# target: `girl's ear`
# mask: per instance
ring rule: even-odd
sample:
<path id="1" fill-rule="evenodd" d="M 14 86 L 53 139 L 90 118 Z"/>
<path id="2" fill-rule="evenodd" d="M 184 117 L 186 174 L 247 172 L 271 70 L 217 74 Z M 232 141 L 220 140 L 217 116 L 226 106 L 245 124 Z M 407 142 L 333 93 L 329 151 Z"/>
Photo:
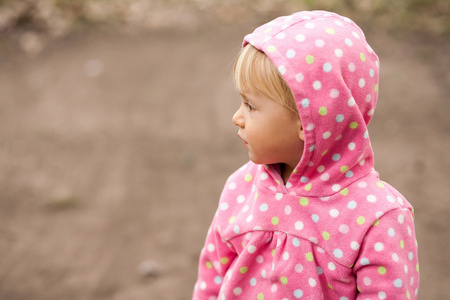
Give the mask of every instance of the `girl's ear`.
<path id="1" fill-rule="evenodd" d="M 303 128 L 300 120 L 298 120 L 297 123 L 298 134 L 301 141 L 302 139 L 303 143 L 305 141 L 305 137 Z"/>

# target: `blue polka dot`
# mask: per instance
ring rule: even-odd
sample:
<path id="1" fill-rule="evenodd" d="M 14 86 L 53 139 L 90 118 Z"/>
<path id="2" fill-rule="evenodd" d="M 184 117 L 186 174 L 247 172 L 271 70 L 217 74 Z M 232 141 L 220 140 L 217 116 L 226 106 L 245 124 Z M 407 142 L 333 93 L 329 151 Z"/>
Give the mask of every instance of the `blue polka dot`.
<path id="1" fill-rule="evenodd" d="M 363 265 L 368 265 L 370 262 L 368 258 L 361 258 L 360 262 L 362 266 Z"/>
<path id="2" fill-rule="evenodd" d="M 333 161 L 337 161 L 341 158 L 340 154 L 337 154 L 337 153 L 333 155 L 332 158 Z"/>
<path id="3" fill-rule="evenodd" d="M 330 72 L 332 69 L 332 65 L 329 63 L 325 63 L 323 66 L 323 71 L 326 72 Z"/>
<path id="4" fill-rule="evenodd" d="M 268 210 L 268 204 L 264 203 L 260 205 L 260 211 L 264 212 Z"/>
<path id="5" fill-rule="evenodd" d="M 408 258 L 410 261 L 413 260 L 414 256 L 413 252 L 409 252 L 408 257 Z"/>
<path id="6" fill-rule="evenodd" d="M 319 220 L 319 216 L 317 214 L 313 214 L 311 217 L 311 218 L 316 224 Z"/>
<path id="7" fill-rule="evenodd" d="M 298 289 L 294 291 L 294 297 L 298 299 L 302 297 L 303 295 L 303 291 L 299 289 Z"/>
<path id="8" fill-rule="evenodd" d="M 402 287 L 402 281 L 401 279 L 397 279 L 395 280 L 394 281 L 394 286 L 398 288 Z"/>
<path id="9" fill-rule="evenodd" d="M 251 278 L 250 280 L 250 284 L 251 286 L 255 286 L 257 282 L 256 278 Z"/>
<path id="10" fill-rule="evenodd" d="M 217 276 L 214 278 L 214 282 L 219 285 L 220 284 L 222 283 L 222 277 L 221 276 Z"/>
<path id="11" fill-rule="evenodd" d="M 348 208 L 351 209 L 355 209 L 357 205 L 358 204 L 354 201 L 350 201 L 347 205 Z"/>
<path id="12" fill-rule="evenodd" d="M 351 171 L 347 171 L 345 174 L 346 177 L 349 178 L 353 177 L 354 173 Z"/>
<path id="13" fill-rule="evenodd" d="M 341 258 L 343 257 L 343 253 L 342 250 L 338 249 L 336 249 L 333 251 L 333 255 L 337 258 Z"/>
<path id="14" fill-rule="evenodd" d="M 295 247 L 299 247 L 300 246 L 300 242 L 298 238 L 293 238 L 293 241 L 292 242 Z"/>
<path id="15" fill-rule="evenodd" d="M 321 267 L 317 266 L 317 271 L 318 275 L 321 275 L 323 273 L 323 269 Z"/>
<path id="16" fill-rule="evenodd" d="M 302 176 L 300 180 L 302 183 L 307 183 L 309 180 L 309 178 L 304 176 Z"/>
<path id="17" fill-rule="evenodd" d="M 388 235 L 392 237 L 395 235 L 395 231 L 394 228 L 389 228 L 388 231 Z"/>
<path id="18" fill-rule="evenodd" d="M 305 98 L 301 101 L 301 103 L 303 108 L 305 108 L 309 107 L 310 101 L 309 99 Z"/>
<path id="19" fill-rule="evenodd" d="M 338 123 L 343 122 L 344 118 L 344 115 L 340 114 L 339 113 L 336 117 L 336 120 Z"/>

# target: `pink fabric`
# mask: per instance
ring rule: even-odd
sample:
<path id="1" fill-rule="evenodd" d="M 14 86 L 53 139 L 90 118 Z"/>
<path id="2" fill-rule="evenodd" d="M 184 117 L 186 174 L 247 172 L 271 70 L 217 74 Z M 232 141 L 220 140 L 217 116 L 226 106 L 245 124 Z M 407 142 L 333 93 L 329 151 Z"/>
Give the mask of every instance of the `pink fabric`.
<path id="1" fill-rule="evenodd" d="M 414 228 L 412 207 L 403 196 L 390 185 L 380 180 L 373 166 L 373 156 L 367 126 L 373 114 L 377 98 L 379 65 L 377 56 L 367 43 L 361 29 L 350 20 L 333 13 L 316 11 L 298 13 L 277 19 L 258 28 L 244 38 L 244 46 L 248 43 L 265 52 L 277 67 L 294 93 L 303 127 L 306 131 L 304 155 L 288 182 L 284 185 L 277 166 L 256 165 L 250 161 L 233 174 L 227 181 L 200 257 L 199 275 L 192 299 L 417 299 L 419 280 L 417 246 Z"/>

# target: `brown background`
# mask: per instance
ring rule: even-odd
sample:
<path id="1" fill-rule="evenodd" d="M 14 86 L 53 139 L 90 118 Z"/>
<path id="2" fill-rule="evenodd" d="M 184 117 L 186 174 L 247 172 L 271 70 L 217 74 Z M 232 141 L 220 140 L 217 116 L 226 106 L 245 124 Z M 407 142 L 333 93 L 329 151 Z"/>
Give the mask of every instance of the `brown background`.
<path id="1" fill-rule="evenodd" d="M 239 102 L 231 82 L 231 68 L 242 39 L 253 27 L 209 24 L 200 30 L 156 30 L 140 34 L 89 33 L 77 34 L 52 42 L 42 53 L 31 57 L 19 51 L 4 51 L 0 59 L 0 299 L 115 299 L 189 299 L 197 273 L 197 258 L 226 177 L 248 159 L 230 119 Z M 374 30 L 367 38 L 381 58 L 380 100 L 370 131 L 378 170 L 382 179 L 396 186 L 415 207 L 421 271 L 420 299 L 445 299 L 450 293 L 449 230 L 450 161 L 449 42 L 443 39 L 419 39 L 413 35 L 403 38 Z M 146 276 L 138 269 L 150 265 Z"/>

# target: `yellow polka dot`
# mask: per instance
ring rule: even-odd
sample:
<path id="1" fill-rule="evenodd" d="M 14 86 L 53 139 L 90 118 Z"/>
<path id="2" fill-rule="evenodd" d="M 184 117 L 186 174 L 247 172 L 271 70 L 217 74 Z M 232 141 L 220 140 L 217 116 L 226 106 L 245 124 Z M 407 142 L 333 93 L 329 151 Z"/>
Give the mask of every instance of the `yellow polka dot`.
<path id="1" fill-rule="evenodd" d="M 329 283 L 327 283 L 328 287 L 332 290 L 334 290 L 333 286 Z"/>
<path id="2" fill-rule="evenodd" d="M 307 261 L 312 262 L 314 259 L 312 252 L 309 252 L 305 254 Z"/>
<path id="3" fill-rule="evenodd" d="M 347 172 L 349 169 L 349 167 L 344 165 L 344 167 L 343 165 L 340 169 L 340 172 L 343 173 Z"/>
<path id="4" fill-rule="evenodd" d="M 328 34 L 335 34 L 335 30 L 332 28 L 327 28 L 326 31 Z"/>
<path id="5" fill-rule="evenodd" d="M 288 281 L 287 277 L 284 276 L 280 278 L 280 282 L 285 285 L 289 282 Z"/>
<path id="6" fill-rule="evenodd" d="M 362 61 L 363 62 L 367 61 L 366 60 L 366 58 L 364 54 L 362 53 L 360 53 L 360 58 Z"/>
<path id="7" fill-rule="evenodd" d="M 408 299 L 410 299 L 410 294 L 408 290 L 406 293 L 407 300 Z"/>
<path id="8" fill-rule="evenodd" d="M 234 222 L 236 218 L 235 216 L 231 216 L 229 219 L 229 222 L 230 224 Z"/>
<path id="9" fill-rule="evenodd" d="M 308 198 L 304 197 L 301 197 L 299 201 L 302 206 L 307 206 L 309 202 Z"/>
<path id="10" fill-rule="evenodd" d="M 324 152 L 323 150 L 322 156 L 325 156 L 329 150 L 327 148 Z"/>
<path id="11" fill-rule="evenodd" d="M 244 179 L 247 183 L 248 182 L 252 181 L 253 177 L 251 174 L 246 174 Z"/>
<path id="12" fill-rule="evenodd" d="M 264 32 L 265 33 L 267 34 L 268 33 L 273 29 L 270 27 L 269 27 L 265 29 Z"/>
<path id="13" fill-rule="evenodd" d="M 299 171 L 296 169 L 294 169 L 293 172 L 295 174 Z"/>
<path id="14" fill-rule="evenodd" d="M 205 264 L 208 269 L 211 269 L 213 266 L 211 262 L 209 261 L 208 260 Z"/>
<path id="15" fill-rule="evenodd" d="M 405 246 L 404 240 L 401 240 L 400 242 L 400 246 L 403 250 Z"/>
<path id="16" fill-rule="evenodd" d="M 378 226 L 380 222 L 380 221 L 378 218 L 373 224 L 373 226 Z"/>
<path id="17" fill-rule="evenodd" d="M 358 123 L 356 122 L 351 122 L 349 126 L 351 129 L 356 129 L 358 127 Z"/>
<path id="18" fill-rule="evenodd" d="M 227 257 L 224 257 L 220 258 L 220 263 L 223 264 L 227 264 L 229 262 L 229 258 Z"/>
<path id="19" fill-rule="evenodd" d="M 306 62 L 309 64 L 315 63 L 314 62 L 315 59 L 314 56 L 310 55 L 307 55 L 306 58 Z"/>
<path id="20" fill-rule="evenodd" d="M 357 219 L 357 224 L 362 225 L 365 223 L 365 217 L 361 216 L 360 215 Z"/>
<path id="21" fill-rule="evenodd" d="M 275 46 L 271 45 L 267 47 L 267 51 L 270 53 L 273 53 L 277 51 L 277 48 Z"/>
<path id="22" fill-rule="evenodd" d="M 385 267 L 381 266 L 379 267 L 378 268 L 378 273 L 381 275 L 385 275 L 387 271 Z"/>
<path id="23" fill-rule="evenodd" d="M 241 274 L 244 274 L 248 272 L 248 267 L 244 266 L 245 267 L 241 267 L 239 270 Z"/>
<path id="24" fill-rule="evenodd" d="M 378 182 L 376 183 L 379 188 L 384 188 L 385 187 L 383 183 L 384 182 Z"/>
<path id="25" fill-rule="evenodd" d="M 360 285 L 357 285 L 357 289 L 361 294 L 361 290 L 359 286 Z"/>
<path id="26" fill-rule="evenodd" d="M 254 201 L 255 200 L 257 200 L 259 195 L 257 194 L 259 193 L 255 193 Z"/>
<path id="27" fill-rule="evenodd" d="M 322 235 L 324 239 L 324 240 L 328 241 L 330 238 L 330 234 L 328 232 L 324 231 L 323 233 L 322 231 Z"/>
<path id="28" fill-rule="evenodd" d="M 327 115 L 327 111 L 328 112 L 326 107 L 322 106 L 321 108 L 320 106 L 318 113 L 322 116 L 323 116 Z"/>
<path id="29" fill-rule="evenodd" d="M 277 179 L 275 180 L 278 185 L 279 185 L 281 184 L 280 180 Z"/>
<path id="30" fill-rule="evenodd" d="M 378 92 L 378 84 L 375 84 L 374 91 L 377 92 Z"/>
<path id="31" fill-rule="evenodd" d="M 275 216 L 274 216 L 271 221 L 272 224 L 276 226 L 276 224 L 277 226 L 279 222 L 279 218 Z"/>
<path id="32" fill-rule="evenodd" d="M 272 257 L 276 256 L 275 255 L 276 249 L 273 249 L 271 252 Z"/>
<path id="33" fill-rule="evenodd" d="M 304 189 L 307 191 L 311 190 L 312 186 L 311 182 L 310 184 L 309 182 L 305 187 Z"/>
<path id="34" fill-rule="evenodd" d="M 348 195 L 349 190 L 347 189 L 349 188 L 345 188 L 341 190 L 340 193 L 343 197 L 344 196 Z"/>
<path id="35" fill-rule="evenodd" d="M 257 300 L 263 300 L 264 298 L 264 294 L 263 293 L 259 293 L 257 296 Z"/>
<path id="36" fill-rule="evenodd" d="M 416 264 L 416 271 L 419 272 L 419 264 Z"/>

